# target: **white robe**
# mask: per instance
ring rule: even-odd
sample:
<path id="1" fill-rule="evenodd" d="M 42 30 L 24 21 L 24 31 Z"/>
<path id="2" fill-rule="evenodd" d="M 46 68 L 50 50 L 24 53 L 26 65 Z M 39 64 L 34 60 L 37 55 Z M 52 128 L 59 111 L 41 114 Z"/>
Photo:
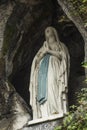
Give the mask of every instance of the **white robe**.
<path id="1" fill-rule="evenodd" d="M 35 119 L 47 117 L 51 116 L 51 115 L 63 113 L 63 114 L 67 112 L 67 108 L 68 108 L 67 104 L 68 100 L 67 102 L 68 83 L 69 69 L 69 62 L 70 62 L 68 50 L 67 49 L 63 43 L 59 43 L 61 44 L 61 60 L 56 56 L 55 56 L 51 53 L 50 59 L 49 59 L 48 76 L 48 86 L 47 100 L 44 104 L 40 105 L 36 99 L 37 99 L 37 95 L 38 77 L 38 71 L 40 66 L 41 60 L 37 65 L 37 59 L 38 61 L 39 54 L 44 56 L 43 51 L 46 43 L 44 43 L 43 47 L 39 50 L 34 59 L 32 65 L 31 71 L 30 86 L 29 91 L 30 89 L 30 105 L 32 106 L 33 114 L 33 120 Z M 57 50 L 56 53 L 57 54 L 59 54 Z"/>

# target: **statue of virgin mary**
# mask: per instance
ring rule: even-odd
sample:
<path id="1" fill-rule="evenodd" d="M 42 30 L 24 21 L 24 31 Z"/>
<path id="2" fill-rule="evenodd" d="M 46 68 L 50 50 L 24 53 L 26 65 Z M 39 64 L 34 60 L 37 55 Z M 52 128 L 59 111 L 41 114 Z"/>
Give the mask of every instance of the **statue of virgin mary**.
<path id="1" fill-rule="evenodd" d="M 47 27 L 45 31 L 45 36 L 46 40 L 43 44 L 43 45 L 38 52 L 34 58 L 31 69 L 30 84 L 29 88 L 30 94 L 30 105 L 32 106 L 33 114 L 33 120 L 36 119 L 47 117 L 54 115 L 64 113 L 62 114 L 66 114 L 68 106 L 67 105 L 67 98 L 68 86 L 69 68 L 70 60 L 68 50 L 66 46 L 62 43 L 60 41 L 56 30 L 52 27 Z"/>

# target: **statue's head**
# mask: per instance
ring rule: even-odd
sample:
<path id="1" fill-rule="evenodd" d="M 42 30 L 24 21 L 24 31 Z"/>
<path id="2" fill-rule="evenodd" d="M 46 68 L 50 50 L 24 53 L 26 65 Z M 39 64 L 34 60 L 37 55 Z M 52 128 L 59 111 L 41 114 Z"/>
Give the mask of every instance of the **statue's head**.
<path id="1" fill-rule="evenodd" d="M 57 32 L 55 29 L 56 28 L 51 27 L 47 27 L 45 31 L 46 42 L 47 41 L 49 43 L 59 42 L 59 40 Z"/>

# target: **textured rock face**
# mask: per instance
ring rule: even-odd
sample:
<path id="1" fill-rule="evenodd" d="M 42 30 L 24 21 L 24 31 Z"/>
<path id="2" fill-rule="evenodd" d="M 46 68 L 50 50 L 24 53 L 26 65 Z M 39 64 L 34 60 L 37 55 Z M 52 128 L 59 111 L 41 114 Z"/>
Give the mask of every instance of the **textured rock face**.
<path id="1" fill-rule="evenodd" d="M 30 112 L 29 109 L 22 98 L 18 95 L 13 87 L 8 81 L 2 80 L 0 82 L 0 91 L 1 89 L 0 96 L 0 129 L 3 130 L 16 130 L 21 128 L 32 118 L 29 115 Z"/>
<path id="2" fill-rule="evenodd" d="M 72 104 L 75 96 L 74 94 L 76 90 L 76 86 L 79 86 L 79 88 L 83 87 L 82 83 L 81 85 L 81 80 L 83 80 L 84 72 L 83 68 L 81 68 L 81 62 L 83 61 L 84 57 L 84 43 L 80 34 L 76 28 L 71 21 L 67 19 L 67 20 L 60 22 L 62 16 L 65 16 L 63 12 L 59 6 L 57 6 L 56 2 L 49 0 L 50 1 L 42 0 L 15 0 L 14 6 L 9 5 L 8 7 L 3 5 L 4 8 L 0 8 L 0 46 L 1 50 L 0 65 L 0 126 L 1 130 L 14 130 L 19 129 L 28 124 L 25 124 L 31 119 L 32 115 L 31 108 L 29 104 L 29 90 L 28 92 L 31 64 L 33 59 L 36 53 L 42 45 L 44 40 L 44 31 L 46 27 L 51 25 L 55 27 L 56 27 L 57 31 L 58 29 L 60 40 L 64 42 L 68 48 L 70 53 L 71 63 L 70 73 L 69 90 L 69 96 L 70 104 Z M 27 127 L 23 130 L 29 129 L 30 130 L 36 129 L 34 130 L 43 130 L 41 129 L 49 130 L 53 129 L 57 124 L 59 122 L 50 122 L 48 123 L 44 123 L 40 125 L 37 125 L 33 127 Z M 21 97 L 19 95 L 20 93 Z M 28 106 L 26 104 L 27 102 Z M 78 87 L 77 90 L 78 92 Z"/>
<path id="3" fill-rule="evenodd" d="M 7 6 L 4 5 L 0 7 L 0 56 L 1 58 L 1 53 L 3 41 L 4 35 L 5 26 L 9 16 L 10 16 L 11 13 L 13 8 L 9 3 Z"/>

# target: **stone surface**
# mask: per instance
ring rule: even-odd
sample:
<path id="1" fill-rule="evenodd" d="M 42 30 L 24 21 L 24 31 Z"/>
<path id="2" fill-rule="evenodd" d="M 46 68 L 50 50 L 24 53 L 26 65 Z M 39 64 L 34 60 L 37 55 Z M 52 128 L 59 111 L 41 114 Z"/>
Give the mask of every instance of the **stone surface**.
<path id="1" fill-rule="evenodd" d="M 13 86 L 7 81 L 3 80 L 1 80 L 0 83 L 0 129 L 3 130 L 17 130 L 21 128 L 26 125 L 26 124 L 31 118 L 32 117 L 28 114 L 31 112 L 28 107 L 24 101 L 18 94 L 15 90 Z"/>
<path id="2" fill-rule="evenodd" d="M 8 20 L 8 18 L 12 12 L 13 8 L 9 3 L 8 5 L 4 5 L 0 6 L 0 58 L 1 56 L 1 52 L 3 43 L 4 33 L 5 28 L 7 20 Z"/>

